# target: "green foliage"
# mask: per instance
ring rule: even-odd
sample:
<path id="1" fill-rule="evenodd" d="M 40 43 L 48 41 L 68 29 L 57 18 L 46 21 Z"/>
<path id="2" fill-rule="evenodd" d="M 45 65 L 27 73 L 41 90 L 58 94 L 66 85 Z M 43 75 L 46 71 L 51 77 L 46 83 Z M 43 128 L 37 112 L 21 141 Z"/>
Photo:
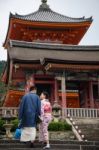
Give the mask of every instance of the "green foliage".
<path id="1" fill-rule="evenodd" d="M 5 123 L 5 121 L 0 118 L 0 131 L 4 131 L 5 130 L 3 126 Z"/>
<path id="2" fill-rule="evenodd" d="M 1 77 L 6 63 L 5 61 L 0 61 L 0 100 L 1 98 L 5 93 L 6 90 L 5 85 L 2 81 L 1 83 Z"/>
<path id="3" fill-rule="evenodd" d="M 54 122 L 54 121 L 50 123 L 49 126 L 49 131 L 68 131 L 66 130 L 70 131 L 69 130 L 71 131 L 72 128 L 71 127 L 68 123 L 67 125 L 67 122 L 62 122 L 64 121 L 58 122 Z"/>
<path id="4" fill-rule="evenodd" d="M 69 124 L 68 125 L 66 121 L 56 122 L 52 121 L 49 125 L 49 131 L 71 131 L 71 129 L 72 129 L 70 125 Z M 20 120 L 16 119 L 10 122 L 13 124 L 12 131 L 16 131 L 15 130 L 18 126 L 19 121 Z"/>
<path id="5" fill-rule="evenodd" d="M 19 120 L 17 119 L 13 120 L 11 122 L 13 125 L 11 131 L 14 131 L 18 128 Z"/>
<path id="6" fill-rule="evenodd" d="M 12 120 L 11 122 L 13 125 L 11 131 L 15 131 L 18 126 L 19 121 L 17 120 L 19 119 L 14 119 L 16 120 Z M 4 127 L 5 121 L 2 119 L 0 119 L 0 131 L 5 131 Z"/>
<path id="7" fill-rule="evenodd" d="M 49 131 L 71 131 L 72 129 L 71 125 L 67 124 L 67 122 L 66 121 L 56 122 L 52 121 L 49 125 Z M 18 128 L 19 120 L 17 119 L 13 120 L 11 122 L 13 125 L 11 131 L 14 131 Z M 3 131 L 4 131 L 4 127 L 3 126 L 5 122 L 4 120 L 0 119 L 0 130 Z"/>
<path id="8" fill-rule="evenodd" d="M 2 82 L 0 82 L 0 101 L 2 97 L 5 95 L 6 91 L 6 87 L 4 83 Z M 0 102 L 0 108 L 2 106 L 2 102 L 1 100 Z"/>
<path id="9" fill-rule="evenodd" d="M 4 61 L 0 61 L 0 77 L 4 69 L 6 62 Z"/>

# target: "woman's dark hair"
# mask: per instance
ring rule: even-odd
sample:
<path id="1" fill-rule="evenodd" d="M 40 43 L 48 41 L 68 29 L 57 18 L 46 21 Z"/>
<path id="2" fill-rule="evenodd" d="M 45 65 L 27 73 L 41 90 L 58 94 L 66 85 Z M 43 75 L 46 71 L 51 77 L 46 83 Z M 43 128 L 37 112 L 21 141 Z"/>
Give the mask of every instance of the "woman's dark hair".
<path id="1" fill-rule="evenodd" d="M 49 99 L 49 95 L 48 92 L 44 91 L 42 92 L 46 99 Z"/>
<path id="2" fill-rule="evenodd" d="M 36 90 L 36 88 L 34 84 L 33 86 L 31 86 L 29 90 L 30 92 Z"/>

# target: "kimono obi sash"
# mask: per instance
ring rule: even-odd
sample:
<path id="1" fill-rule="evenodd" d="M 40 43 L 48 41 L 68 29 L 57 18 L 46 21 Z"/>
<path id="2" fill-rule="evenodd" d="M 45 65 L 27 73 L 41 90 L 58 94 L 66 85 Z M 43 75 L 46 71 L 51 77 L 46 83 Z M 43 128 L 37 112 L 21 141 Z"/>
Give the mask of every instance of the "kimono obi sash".
<path id="1" fill-rule="evenodd" d="M 52 111 L 51 104 L 49 102 L 45 102 L 44 107 L 44 113 L 51 113 Z"/>

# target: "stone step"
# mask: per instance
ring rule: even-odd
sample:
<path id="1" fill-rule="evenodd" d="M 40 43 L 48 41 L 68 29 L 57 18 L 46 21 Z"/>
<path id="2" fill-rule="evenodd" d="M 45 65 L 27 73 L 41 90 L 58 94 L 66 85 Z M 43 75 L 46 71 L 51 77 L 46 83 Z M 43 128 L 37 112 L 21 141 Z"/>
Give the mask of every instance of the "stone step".
<path id="1" fill-rule="evenodd" d="M 78 119 L 74 118 L 75 123 L 77 124 L 79 128 L 82 132 L 82 134 L 84 134 L 86 139 L 90 141 L 99 141 L 99 119 L 88 118 L 86 119 L 79 119 L 81 118 Z"/>
<path id="2" fill-rule="evenodd" d="M 13 148 L 1 149 L 0 147 L 0 150 L 32 150 L 31 148 L 23 148 L 25 149 L 19 148 Z M 37 150 L 42 150 L 42 148 L 33 148 L 33 150 Z M 62 150 L 60 148 L 58 149 L 54 148 L 56 149 L 51 148 L 51 150 Z M 75 149 L 66 149 L 65 147 L 65 150 L 73 150 Z M 77 149 L 75 150 L 80 150 L 81 149 Z M 97 148 L 96 150 L 98 150 Z"/>
<path id="3" fill-rule="evenodd" d="M 72 147 L 68 148 L 70 147 L 64 147 L 64 148 L 60 146 L 61 147 L 54 147 L 56 148 L 51 147 L 51 150 L 62 150 L 60 149 L 67 150 L 99 150 L 99 146 L 90 146 L 92 145 L 88 146 L 87 145 L 85 146 L 78 146 L 80 147 L 75 149 L 75 147 L 71 148 Z M 1 148 L 0 146 L 0 150 L 33 150 L 31 149 L 38 150 L 42 150 L 42 148 Z"/>
<path id="4" fill-rule="evenodd" d="M 92 142 L 86 142 L 82 141 L 84 142 L 76 141 L 50 141 L 51 143 L 51 150 L 62 150 L 60 149 L 69 150 L 99 150 L 99 144 L 98 140 L 96 143 L 96 141 Z M 0 150 L 29 150 L 32 148 L 29 148 L 29 144 L 23 143 L 18 140 L 0 140 Z M 35 144 L 35 148 L 32 149 L 36 150 L 41 150 L 43 147 L 43 145 L 39 144 L 36 140 Z"/>
<path id="5" fill-rule="evenodd" d="M 99 146 L 82 146 L 81 145 L 80 150 L 99 150 Z"/>
<path id="6" fill-rule="evenodd" d="M 71 141 L 67 140 L 69 141 L 65 140 L 67 141 L 61 140 L 51 140 L 50 143 L 53 144 L 71 144 L 84 145 L 99 145 L 99 141 L 79 141 L 73 140 L 75 141 Z M 23 143 L 18 140 L 0 140 L 0 144 L 25 144 Z M 37 141 L 35 141 L 35 144 L 39 144 L 39 142 Z"/>
<path id="7" fill-rule="evenodd" d="M 60 149 L 58 148 L 63 149 L 76 149 L 74 150 L 79 149 L 80 146 L 76 144 L 71 145 L 73 144 L 51 144 L 51 148 L 54 148 L 52 149 L 56 148 Z M 29 148 L 30 145 L 28 144 L 21 144 L 23 143 L 19 144 L 13 144 L 15 143 L 11 144 L 10 143 L 8 144 L 0 144 L 0 148 Z M 35 148 L 43 148 L 43 145 L 39 144 L 35 144 Z"/>

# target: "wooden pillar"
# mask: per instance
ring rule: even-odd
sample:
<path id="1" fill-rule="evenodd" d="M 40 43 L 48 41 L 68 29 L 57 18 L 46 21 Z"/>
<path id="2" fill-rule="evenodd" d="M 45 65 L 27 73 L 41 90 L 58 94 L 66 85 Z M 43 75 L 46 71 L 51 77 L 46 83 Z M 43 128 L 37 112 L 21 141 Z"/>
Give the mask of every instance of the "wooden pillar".
<path id="1" fill-rule="evenodd" d="M 89 96 L 90 104 L 90 108 L 94 108 L 94 104 L 93 91 L 93 86 L 92 81 L 89 81 Z"/>
<path id="2" fill-rule="evenodd" d="M 54 89 L 55 87 L 53 83 L 51 86 L 51 92 L 50 101 L 52 105 L 53 105 L 55 101 L 54 102 L 55 98 L 55 95 L 53 91 L 56 89 Z"/>
<path id="3" fill-rule="evenodd" d="M 13 65 L 13 60 L 11 58 L 10 63 L 9 76 L 8 87 L 10 86 L 12 81 L 12 77 Z"/>
<path id="4" fill-rule="evenodd" d="M 97 82 L 98 86 L 98 99 L 99 97 L 99 74 L 98 77 L 98 82 L 97 80 L 98 84 Z"/>
<path id="5" fill-rule="evenodd" d="M 59 103 L 58 102 L 59 98 L 58 100 L 59 97 L 58 96 L 58 82 L 56 78 L 55 79 L 55 102 Z"/>
<path id="6" fill-rule="evenodd" d="M 65 72 L 64 70 L 61 81 L 61 85 L 62 97 L 62 110 L 63 110 L 62 114 L 63 118 L 65 114 L 64 113 L 64 108 L 65 110 L 67 106 L 66 97 L 66 81 L 65 76 Z"/>
<path id="7" fill-rule="evenodd" d="M 86 83 L 84 89 L 85 87 L 85 108 L 88 108 L 88 92 L 89 94 L 88 89 L 88 83 Z"/>
<path id="8" fill-rule="evenodd" d="M 31 86 L 35 85 L 35 80 L 34 75 L 32 75 L 27 79 L 25 80 L 27 80 L 26 83 L 25 89 L 25 93 L 28 93 Z"/>

